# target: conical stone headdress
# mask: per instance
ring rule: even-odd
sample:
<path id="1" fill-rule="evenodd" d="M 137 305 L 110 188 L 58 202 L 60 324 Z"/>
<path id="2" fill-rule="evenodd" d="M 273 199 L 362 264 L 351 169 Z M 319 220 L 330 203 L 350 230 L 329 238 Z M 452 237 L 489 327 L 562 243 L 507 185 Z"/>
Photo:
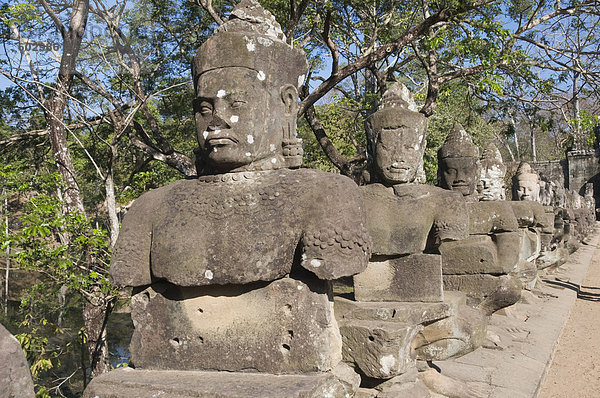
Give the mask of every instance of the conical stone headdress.
<path id="1" fill-rule="evenodd" d="M 470 136 L 462 126 L 458 122 L 448 135 L 444 143 L 438 151 L 438 159 L 461 157 L 472 157 L 479 158 L 479 149 L 473 142 Z"/>

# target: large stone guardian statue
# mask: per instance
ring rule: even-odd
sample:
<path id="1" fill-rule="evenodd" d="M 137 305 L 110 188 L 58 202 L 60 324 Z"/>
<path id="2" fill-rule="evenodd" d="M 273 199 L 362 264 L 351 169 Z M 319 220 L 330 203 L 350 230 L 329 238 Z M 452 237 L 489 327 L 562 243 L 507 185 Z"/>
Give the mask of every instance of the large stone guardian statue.
<path id="1" fill-rule="evenodd" d="M 519 282 L 513 275 L 518 271 L 519 249 L 522 239 L 517 220 L 509 204 L 501 200 L 492 200 L 502 198 L 502 182 L 498 180 L 503 171 L 500 160 L 490 161 L 492 157 L 496 158 L 493 148 L 489 150 L 481 165 L 484 173 L 480 171 L 479 149 L 473 142 L 470 136 L 460 124 L 456 124 L 438 151 L 439 186 L 461 193 L 467 202 L 469 225 L 469 238 L 458 242 L 450 242 L 442 244 L 439 249 L 442 255 L 445 287 L 449 290 L 459 290 L 468 294 L 469 302 L 490 314 L 519 300 L 521 287 Z M 483 201 L 478 201 L 476 187 L 483 189 Z M 489 177 L 479 183 L 482 175 Z"/>
<path id="2" fill-rule="evenodd" d="M 466 206 L 461 194 L 429 185 L 417 184 L 425 147 L 426 119 L 418 111 L 407 88 L 396 82 L 384 94 L 380 109 L 369 118 L 376 140 L 376 150 L 370 184 L 361 187 L 366 204 L 368 229 L 373 239 L 373 253 L 366 271 L 354 276 L 354 300 L 336 297 L 336 315 L 339 319 L 343 340 L 344 359 L 351 362 L 371 381 L 378 380 L 382 382 L 377 388 L 383 396 L 398 396 L 400 389 L 408 396 L 422 396 L 425 386 L 417 375 L 415 359 L 432 360 L 431 353 L 437 353 L 437 359 L 459 356 L 478 347 L 485 336 L 486 320 L 481 312 L 465 305 L 465 295 L 460 293 L 445 294 L 442 281 L 442 259 L 437 250 L 441 243 L 466 238 L 468 231 L 468 219 Z M 467 388 L 461 385 L 464 398 L 471 396 Z M 427 385 L 438 384 L 438 379 Z"/>
<path id="3" fill-rule="evenodd" d="M 295 134 L 299 84 L 303 82 L 307 62 L 301 50 L 288 46 L 278 23 L 254 0 L 243 0 L 232 12 L 227 22 L 201 46 L 193 60 L 194 108 L 199 146 L 199 178 L 179 181 L 147 193 L 136 200 L 124 220 L 111 265 L 111 280 L 119 287 L 133 287 L 132 316 L 135 328 L 131 344 L 131 356 L 139 379 L 141 369 L 150 371 L 148 390 L 175 389 L 181 397 L 189 387 L 199 396 L 209 396 L 216 380 L 221 396 L 295 396 L 294 385 L 306 396 L 323 396 L 327 390 L 335 397 L 353 393 L 354 386 L 331 375 L 341 362 L 341 338 L 333 312 L 331 280 L 363 271 L 370 255 L 370 239 L 367 233 L 362 196 L 354 182 L 343 176 L 307 169 L 289 169 L 301 165 L 301 145 Z M 165 370 L 195 371 L 188 386 L 173 387 L 172 381 L 161 382 Z M 102 392 L 99 381 L 87 393 L 90 397 Z M 308 375 L 312 376 L 290 376 L 268 379 L 268 375 Z M 245 372 L 263 374 L 253 378 Z"/>

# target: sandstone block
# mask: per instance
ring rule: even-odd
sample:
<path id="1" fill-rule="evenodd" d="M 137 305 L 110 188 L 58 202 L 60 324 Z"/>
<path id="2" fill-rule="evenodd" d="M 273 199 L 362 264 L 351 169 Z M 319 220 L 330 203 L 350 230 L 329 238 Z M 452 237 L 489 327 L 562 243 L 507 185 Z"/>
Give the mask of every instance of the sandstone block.
<path id="1" fill-rule="evenodd" d="M 442 269 L 444 275 L 451 274 L 504 273 L 505 272 L 498 262 L 496 247 L 493 242 L 491 237 L 484 235 L 472 235 L 462 241 L 444 242 L 440 245 L 439 249 L 442 256 Z"/>
<path id="2" fill-rule="evenodd" d="M 306 375 L 277 375 L 252 373 L 211 372 L 189 371 L 165 371 L 130 369 L 126 368 L 112 371 L 94 378 L 84 392 L 84 398 L 151 398 L 155 397 L 174 398 L 276 398 L 284 397 L 297 398 L 320 398 L 324 397 L 341 398 L 353 395 L 354 391 L 347 391 L 341 383 L 330 373 Z"/>
<path id="3" fill-rule="evenodd" d="M 539 255 L 541 248 L 541 239 L 539 234 L 534 230 L 527 229 L 523 229 L 521 232 L 522 239 L 521 244 L 520 255 L 520 259 L 526 261 L 532 261 Z"/>
<path id="4" fill-rule="evenodd" d="M 343 357 L 345 361 L 355 363 L 365 376 L 381 379 L 388 379 L 404 373 L 415 366 L 415 359 L 414 352 L 411 347 L 411 342 L 422 326 L 418 325 L 403 325 L 395 322 L 373 321 L 345 321 L 339 324 L 343 342 Z"/>
<path id="5" fill-rule="evenodd" d="M 493 232 L 503 232 L 516 231 L 518 228 L 517 220 L 511 207 L 506 201 L 484 201 L 482 202 L 468 203 L 469 217 L 469 233 L 475 235 L 479 234 L 484 235 Z"/>
<path id="6" fill-rule="evenodd" d="M 334 305 L 335 309 L 335 315 L 339 323 L 345 320 L 366 321 L 383 321 L 396 322 L 400 324 L 416 325 L 430 322 L 450 316 L 454 314 L 459 303 L 464 300 L 464 295 L 457 295 L 456 292 L 449 292 L 445 297 L 444 302 L 436 303 L 398 302 L 358 302 L 339 297 L 335 297 Z"/>
<path id="7" fill-rule="evenodd" d="M 443 302 L 442 271 L 442 265 L 441 256 L 430 254 L 414 254 L 408 256 L 381 261 L 371 261 L 364 272 L 354 276 L 354 290 L 356 301 L 395 301 L 412 302 L 416 301 L 425 302 Z"/>
<path id="8" fill-rule="evenodd" d="M 24 353 L 18 341 L 4 326 L 0 324 L 0 361 L 2 364 L 0 367 L 0 397 L 13 398 L 32 398 L 35 396 L 33 383 L 30 370 Z"/>
<path id="9" fill-rule="evenodd" d="M 519 260 L 519 248 L 521 244 L 521 233 L 517 231 L 518 232 L 508 232 L 493 234 L 492 239 L 496 247 L 499 268 L 500 266 L 504 273 L 508 273 L 514 270 Z"/>
<path id="10" fill-rule="evenodd" d="M 467 302 L 473 304 L 477 304 L 488 296 L 507 285 L 508 281 L 515 279 L 506 275 L 498 276 L 487 274 L 474 274 L 472 275 L 444 275 L 444 286 L 445 290 L 453 290 L 466 293 L 468 297 Z M 513 289 L 508 289 L 512 292 Z"/>
<path id="11" fill-rule="evenodd" d="M 334 368 L 341 359 L 341 340 L 333 314 L 333 303 L 329 301 L 325 281 L 320 291 L 314 283 L 310 288 L 305 283 L 289 278 L 285 278 L 274 282 L 244 286 L 221 286 L 186 288 L 165 284 L 156 284 L 134 295 L 132 299 L 132 317 L 135 327 L 130 348 L 133 360 L 138 369 L 187 370 L 256 371 L 276 374 L 325 371 Z"/>
<path id="12" fill-rule="evenodd" d="M 423 328 L 418 334 L 413 342 L 418 359 L 422 360 L 433 361 L 444 360 L 464 355 L 472 351 L 481 346 L 486 336 L 487 320 L 487 316 L 481 311 L 466 305 L 459 307 L 458 313 L 454 316 L 446 318 L 428 325 Z"/>

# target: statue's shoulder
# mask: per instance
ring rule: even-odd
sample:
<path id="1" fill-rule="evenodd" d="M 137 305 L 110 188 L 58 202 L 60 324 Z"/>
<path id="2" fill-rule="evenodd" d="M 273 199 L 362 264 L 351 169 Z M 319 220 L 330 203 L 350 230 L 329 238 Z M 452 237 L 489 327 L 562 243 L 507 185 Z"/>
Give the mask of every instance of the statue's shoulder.
<path id="1" fill-rule="evenodd" d="M 156 207 L 160 205 L 165 199 L 168 195 L 179 190 L 193 182 L 193 180 L 178 180 L 161 187 L 153 189 L 143 194 L 134 201 L 132 205 L 132 210 L 134 207 L 141 208 Z"/>
<path id="2" fill-rule="evenodd" d="M 303 169 L 286 170 L 285 177 L 282 181 L 303 188 L 306 192 L 316 196 L 336 194 L 351 194 L 351 197 L 356 195 L 360 196 L 360 191 L 358 185 L 350 178 L 339 174 L 313 169 L 301 168 Z"/>

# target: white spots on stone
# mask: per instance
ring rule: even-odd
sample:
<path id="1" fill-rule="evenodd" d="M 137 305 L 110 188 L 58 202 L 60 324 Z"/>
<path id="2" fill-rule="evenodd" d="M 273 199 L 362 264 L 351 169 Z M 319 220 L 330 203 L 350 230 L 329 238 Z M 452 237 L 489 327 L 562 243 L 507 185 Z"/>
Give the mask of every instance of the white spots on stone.
<path id="1" fill-rule="evenodd" d="M 303 289 L 303 286 L 302 285 L 298 285 L 297 287 L 297 291 L 298 289 L 299 291 Z"/>
<path id="2" fill-rule="evenodd" d="M 247 141 L 249 144 L 253 144 L 254 143 L 254 139 L 253 135 L 247 135 Z"/>
<path id="3" fill-rule="evenodd" d="M 275 152 L 276 148 L 277 147 L 273 144 L 270 144 L 270 150 L 271 152 Z"/>
<path id="4" fill-rule="evenodd" d="M 418 151 L 420 147 L 421 146 L 417 143 L 416 145 L 415 143 L 414 150 L 417 151 Z"/>
<path id="5" fill-rule="evenodd" d="M 205 278 L 211 280 L 213 279 L 213 275 L 214 276 L 212 271 L 207 269 L 204 274 Z"/>
<path id="6" fill-rule="evenodd" d="M 322 262 L 317 259 L 313 259 L 310 261 L 310 265 L 316 268 L 320 267 Z"/>
<path id="7" fill-rule="evenodd" d="M 257 77 L 260 81 L 264 81 L 266 77 L 265 73 L 263 71 L 259 71 L 257 75 Z"/>
<path id="8" fill-rule="evenodd" d="M 267 38 L 262 37 L 258 36 L 257 39 L 258 43 L 266 47 L 268 47 L 272 45 L 273 43 L 273 41 Z"/>
<path id="9" fill-rule="evenodd" d="M 250 152 L 246 152 L 245 155 L 245 156 L 250 157 L 252 154 Z"/>
<path id="10" fill-rule="evenodd" d="M 237 123 L 239 119 L 239 116 L 235 115 L 232 115 L 230 118 L 231 123 Z"/>
<path id="11" fill-rule="evenodd" d="M 220 129 L 216 129 L 215 131 L 214 129 L 214 134 L 217 135 L 221 133 L 221 130 Z"/>
<path id="12" fill-rule="evenodd" d="M 204 131 L 202 134 L 203 138 L 206 139 L 209 133 L 208 131 Z"/>
<path id="13" fill-rule="evenodd" d="M 271 161 L 272 164 L 276 164 L 277 163 L 277 159 L 276 158 L 272 158 Z"/>
<path id="14" fill-rule="evenodd" d="M 298 77 L 298 87 L 302 86 L 302 83 L 303 85 L 305 79 L 305 75 L 303 74 Z"/>
<path id="15" fill-rule="evenodd" d="M 213 152 L 216 153 L 217 151 L 217 147 L 213 147 Z"/>
<path id="16" fill-rule="evenodd" d="M 221 98 L 225 97 L 226 93 L 226 91 L 221 89 L 222 90 L 218 90 L 217 94 L 217 98 Z"/>
<path id="17" fill-rule="evenodd" d="M 422 142 L 424 136 L 422 135 L 423 134 L 419 135 L 418 141 L 421 142 Z"/>
<path id="18" fill-rule="evenodd" d="M 248 51 L 250 52 L 254 52 L 256 48 L 254 41 L 246 36 L 243 37 L 246 39 L 246 46 Z"/>
<path id="19" fill-rule="evenodd" d="M 379 362 L 381 366 L 381 371 L 385 374 L 390 374 L 393 367 L 396 363 L 396 358 L 392 355 L 387 355 L 380 358 Z"/>
<path id="20" fill-rule="evenodd" d="M 393 162 L 392 165 L 392 167 L 398 167 L 398 162 Z"/>
<path id="21" fill-rule="evenodd" d="M 307 256 L 304 252 L 301 257 L 302 264 L 303 262 L 304 264 L 307 260 Z"/>

